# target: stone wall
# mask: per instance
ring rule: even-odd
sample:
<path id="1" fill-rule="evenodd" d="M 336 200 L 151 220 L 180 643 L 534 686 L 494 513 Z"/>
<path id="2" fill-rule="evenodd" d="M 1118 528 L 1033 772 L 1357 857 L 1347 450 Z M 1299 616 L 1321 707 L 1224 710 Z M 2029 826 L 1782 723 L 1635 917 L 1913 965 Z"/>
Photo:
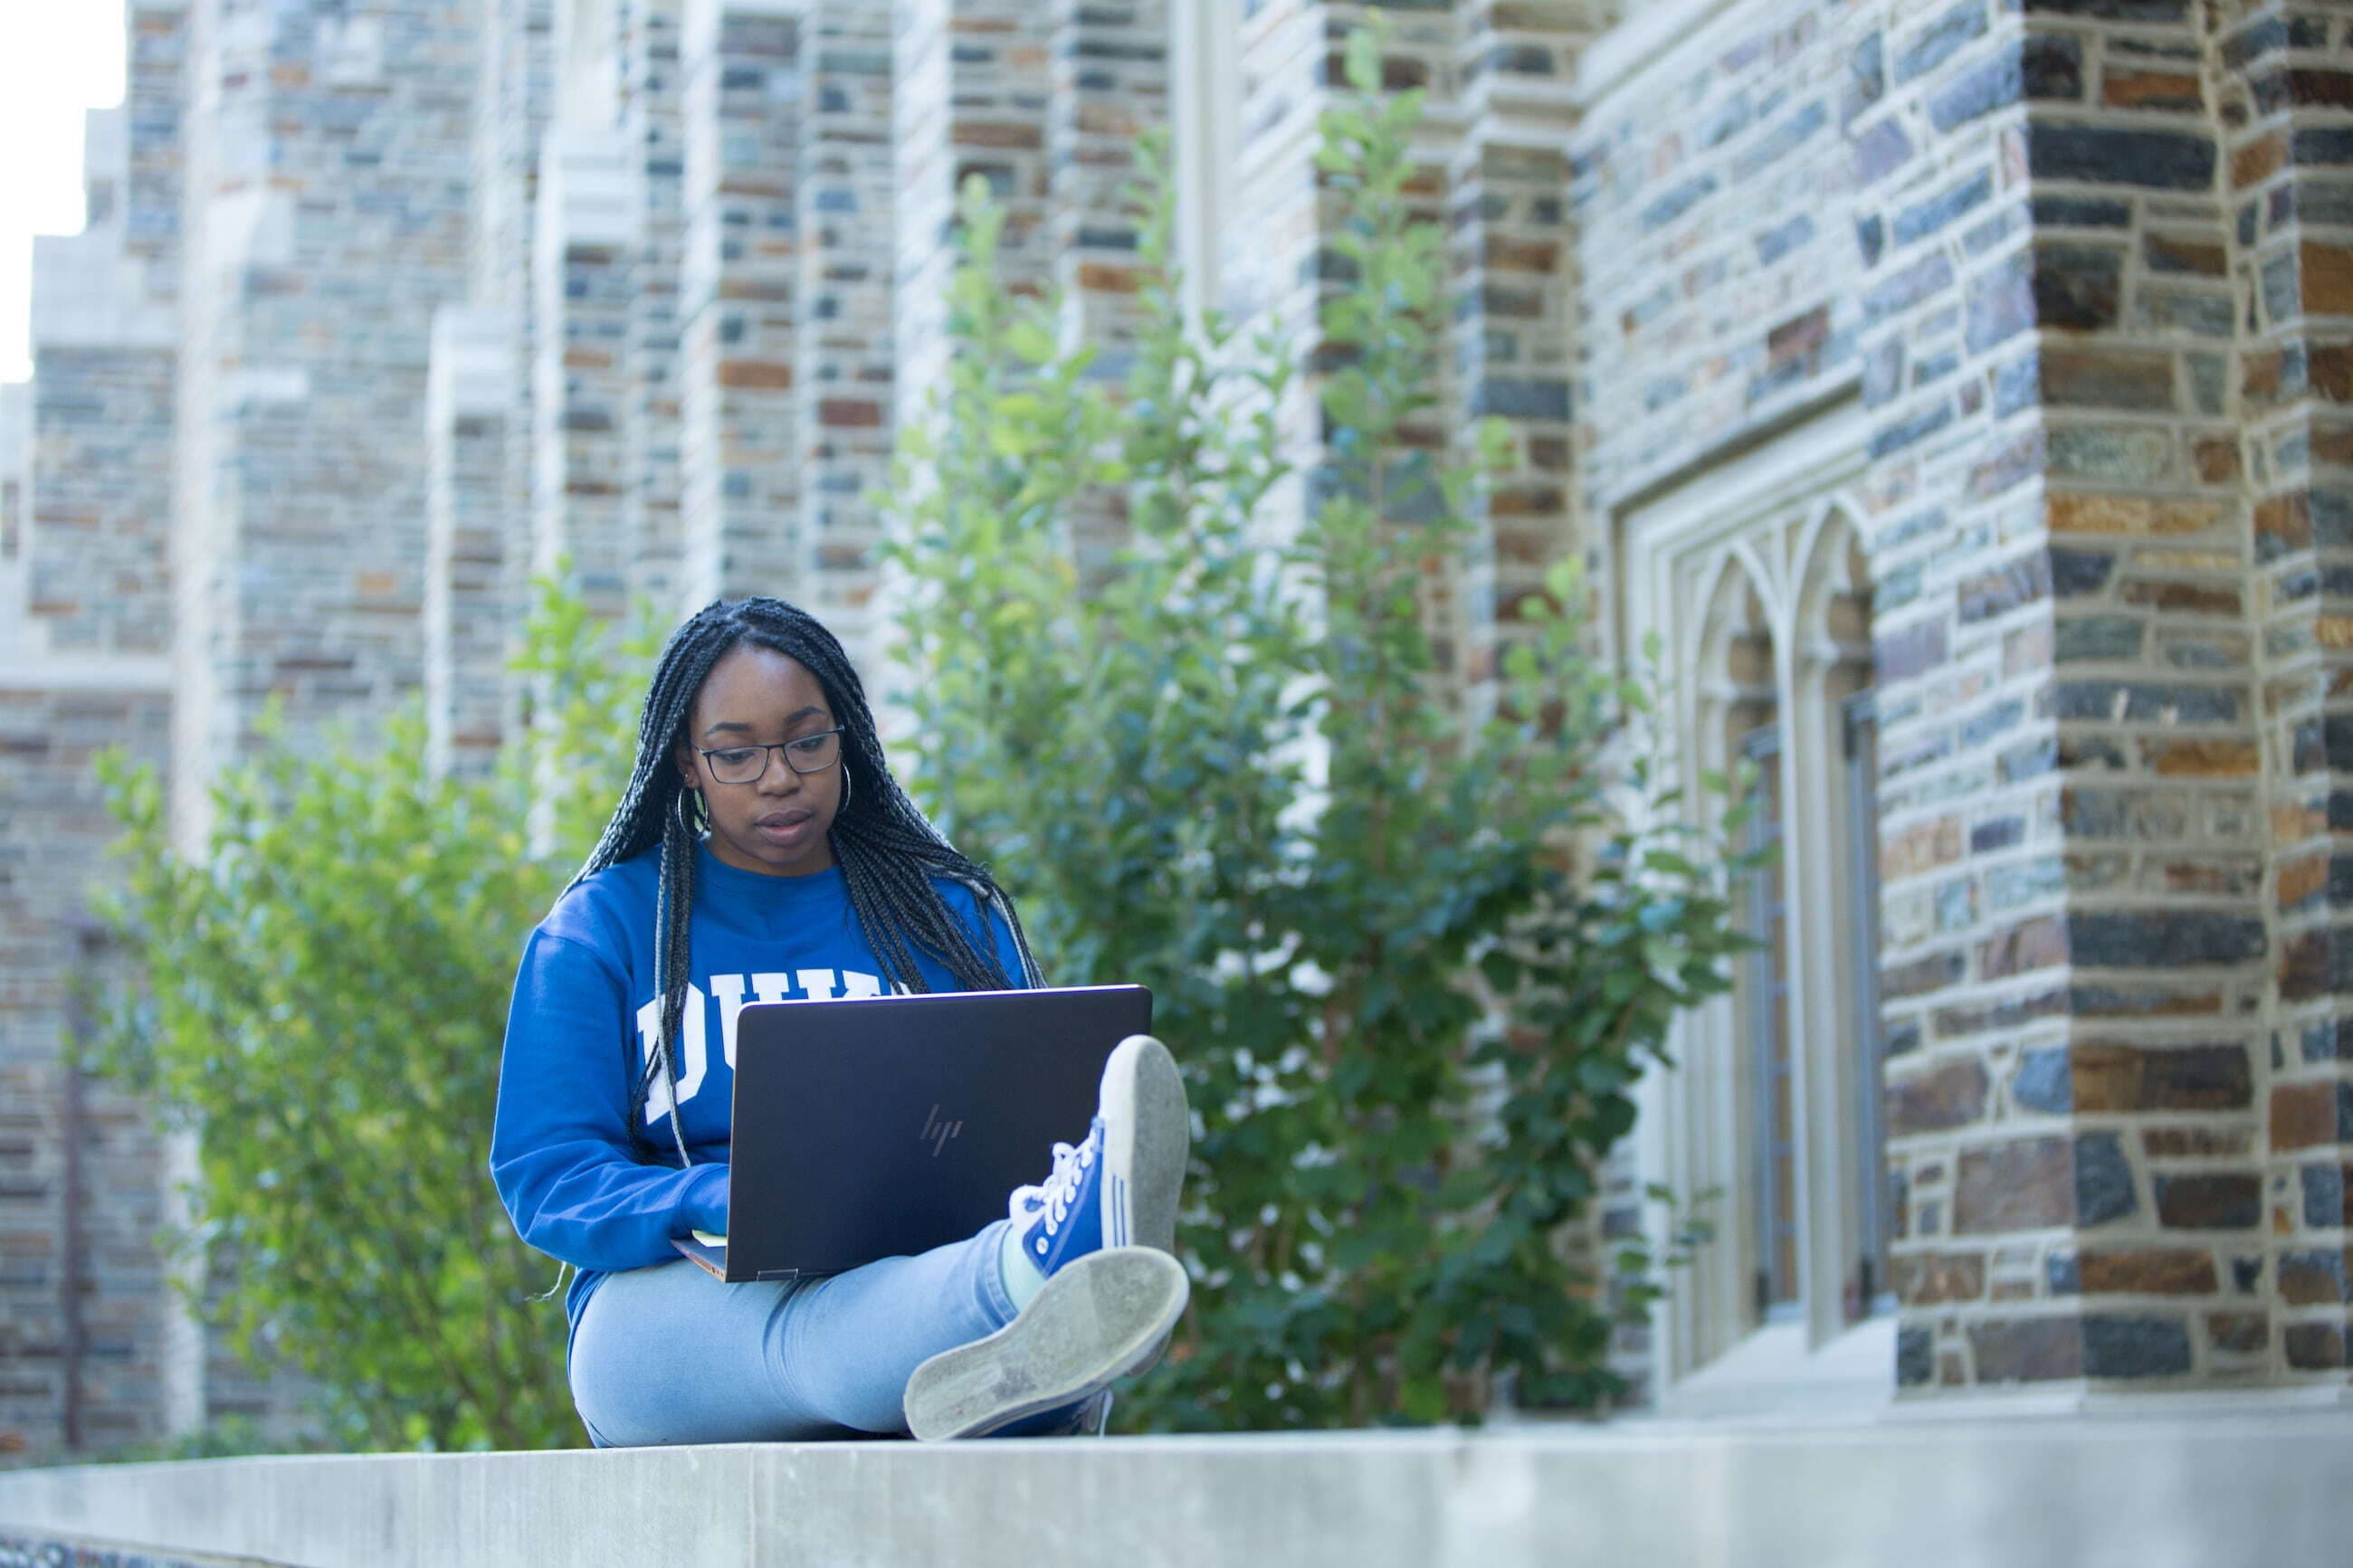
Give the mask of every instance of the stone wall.
<path id="1" fill-rule="evenodd" d="M 479 308 L 444 307 L 436 318 L 425 415 L 428 462 L 423 632 L 425 648 L 424 693 L 431 763 L 438 773 L 477 773 L 490 766 L 505 734 L 508 677 L 504 668 L 511 630 L 505 567 L 509 430 L 515 375 L 511 327 L 504 313 Z"/>
<path id="2" fill-rule="evenodd" d="M 897 378 L 892 333 L 892 258 L 897 247 L 892 131 L 893 100 L 892 11 L 870 0 L 808 0 L 802 26 L 802 122 L 797 143 L 799 259 L 795 374 L 801 515 L 799 551 L 789 594 L 833 629 L 862 668 L 876 668 L 883 628 L 875 614 L 877 517 L 870 495 L 888 483 Z"/>
<path id="3" fill-rule="evenodd" d="M 794 581 L 801 558 L 800 399 L 795 387 L 797 306 L 801 279 L 798 141 L 807 110 L 798 7 L 706 0 L 687 12 L 685 51 L 685 248 L 681 291 L 683 452 L 682 605 L 779 589 Z"/>
<path id="4" fill-rule="evenodd" d="M 2288 8 L 1964 3 L 1726 6 L 1701 45 L 1659 51 L 1599 93 L 1578 138 L 1577 226 L 1586 266 L 1580 460 L 1591 550 L 1609 560 L 1612 520 L 1757 444 L 1785 439 L 1850 395 L 1867 411 L 1862 482 L 1878 695 L 1887 1131 L 1906 1203 L 1896 1253 L 1903 1385 L 2223 1384 L 2341 1377 L 2344 1271 L 2332 936 L 2328 415 L 2332 394 L 2334 170 L 2346 122 L 2341 17 Z"/>
<path id="5" fill-rule="evenodd" d="M 2231 1129 L 2227 1167 L 2171 1177 L 2171 1192 L 2196 1194 L 2209 1214 L 2254 1212 L 2234 1268 L 2268 1268 L 2269 1330 L 2252 1310 L 2207 1318 L 2208 1340 L 2300 1380 L 2341 1384 L 2348 1360 L 2348 1146 L 2353 1146 L 2353 1095 L 2345 1028 L 2353 969 L 2347 957 L 2348 767 L 2353 767 L 2353 708 L 2348 708 L 2353 544 L 2353 18 L 2329 5 L 2236 4 L 2219 6 L 2206 40 L 2204 91 L 2218 124 L 2232 308 L 2242 329 L 2229 383 L 2236 411 L 2242 555 L 2254 568 L 2243 592 L 2260 685 L 2250 696 L 2265 788 L 2267 933 L 2272 990 L 2253 1077 L 2268 1091 Z M 2190 454 L 2200 479 L 2228 469 L 2233 453 L 2219 443 Z"/>
<path id="6" fill-rule="evenodd" d="M 163 1143 L 148 1110 L 80 1065 L 75 1051 L 125 977 L 94 916 L 92 888 L 111 875 L 105 853 L 113 835 L 93 758 L 111 746 L 159 769 L 169 766 L 171 597 L 165 571 L 175 369 L 169 227 L 155 221 L 169 165 L 139 129 L 170 117 L 155 106 L 154 57 L 169 55 L 168 16 L 141 31 L 125 108 L 90 114 L 85 145 L 89 223 L 81 236 L 36 242 L 32 383 L 0 395 L 0 1452 L 103 1449 L 163 1435 L 167 1307 L 154 1241 L 163 1205 Z"/>
<path id="7" fill-rule="evenodd" d="M 629 175 L 638 229 L 629 265 L 630 322 L 627 347 L 630 395 L 624 410 L 624 459 L 629 478 L 624 501 L 623 531 L 629 543 L 628 590 L 667 617 L 679 600 L 681 507 L 681 269 L 684 245 L 681 26 L 683 0 L 630 0 L 622 43 L 621 127 L 629 153 Z"/>
<path id="8" fill-rule="evenodd" d="M 171 556 L 174 603 L 173 820 L 181 845 L 199 847 L 210 824 L 206 785 L 219 767 L 248 751 L 263 705 L 276 699 L 297 734 L 335 720 L 362 725 L 419 692 L 424 678 L 423 618 L 427 516 L 427 369 L 434 311 L 463 297 L 469 272 L 470 181 L 480 31 L 471 13 L 430 0 L 382 0 L 320 13 L 194 0 L 184 14 L 185 76 L 156 82 L 183 89 L 176 308 L 179 342 Z M 169 1425 L 182 1431 L 232 1411 L 280 1436 L 299 1418 L 301 1391 L 260 1383 L 185 1321 L 170 1333 Z M 193 1149 L 184 1142 L 169 1152 L 174 1184 L 193 1173 Z"/>
<path id="9" fill-rule="evenodd" d="M 164 763 L 170 700 L 163 690 L 28 686 L 23 667 L 0 680 L 0 1453 L 99 1449 L 163 1436 L 163 1292 L 153 1238 L 161 1204 L 160 1144 L 145 1110 L 69 1062 L 65 1045 L 81 1029 L 71 989 L 79 983 L 105 987 L 114 970 L 93 925 L 86 890 L 115 831 L 98 792 L 91 758 L 101 748 L 121 745 L 141 762 Z"/>

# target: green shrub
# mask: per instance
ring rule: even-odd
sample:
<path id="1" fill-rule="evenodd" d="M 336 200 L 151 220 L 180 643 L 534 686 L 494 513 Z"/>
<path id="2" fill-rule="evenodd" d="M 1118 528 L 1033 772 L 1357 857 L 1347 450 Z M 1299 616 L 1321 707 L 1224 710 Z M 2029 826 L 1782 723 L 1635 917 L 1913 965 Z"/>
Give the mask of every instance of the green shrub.
<path id="1" fill-rule="evenodd" d="M 920 797 L 1022 898 L 1051 982 L 1149 984 L 1202 1122 L 1182 1242 L 1198 1293 L 1166 1364 L 1127 1405 L 1155 1426 L 1267 1427 L 1475 1418 L 1507 1378 L 1522 1405 L 1592 1407 L 1618 1389 L 1605 1354 L 1612 1329 L 1653 1299 L 1656 1260 L 1628 1247 L 1599 1279 L 1567 1241 L 1596 1200 L 1599 1165 L 1634 1121 L 1631 1088 L 1678 1009 L 1724 989 L 1730 931 L 1725 857 L 1664 827 L 1672 803 L 1639 763 L 1612 778 L 1604 757 L 1645 693 L 1589 660 L 1577 572 L 1558 567 L 1504 665 L 1501 718 L 1474 724 L 1443 677 L 1424 625 L 1420 582 L 1464 542 L 1480 475 L 1434 460 L 1409 428 L 1431 410 L 1444 265 L 1440 231 L 1408 213 L 1408 143 L 1420 96 L 1379 97 L 1377 37 L 1359 31 L 1347 50 L 1354 98 L 1326 116 L 1320 161 L 1345 210 L 1330 242 L 1354 279 L 1324 304 L 1325 472 L 1293 475 L 1272 415 L 1298 366 L 1271 341 L 1245 345 L 1216 317 L 1187 333 L 1170 274 L 1171 205 L 1157 149 L 1141 259 L 1156 276 L 1134 370 L 1116 407 L 1092 375 L 1092 355 L 1059 346 L 1050 305 L 1014 299 L 992 276 L 1002 218 L 975 184 L 948 304 L 956 352 L 924 427 L 905 432 L 892 496 Z M 1082 585 L 1071 552 L 1073 521 L 1114 496 L 1133 538 L 1101 585 Z M 1304 477 L 1314 500 L 1295 540 L 1269 540 L 1270 495 Z M 1492 458 L 1509 434 L 1490 426 L 1478 445 Z"/>
<path id="2" fill-rule="evenodd" d="M 227 1266 L 206 1311 L 255 1362 L 292 1366 L 326 1394 L 331 1439 L 364 1447 L 535 1447 L 578 1443 L 551 1310 L 530 1300 L 553 1284 L 557 1266 L 517 1240 L 484 1168 L 505 1017 L 522 943 L 584 858 L 627 776 L 645 646 L 632 647 L 620 674 L 585 607 L 543 586 L 523 658 L 543 711 L 531 743 L 508 749 L 487 778 L 436 778 L 427 767 L 425 724 L 414 708 L 391 720 L 375 746 L 295 735 L 272 717 L 254 759 L 226 770 L 212 790 L 214 820 L 201 854 L 175 853 L 160 779 L 118 756 L 103 761 L 125 871 L 109 914 L 145 972 L 146 989 L 111 1019 L 104 1064 L 200 1135 L 199 1228 L 179 1241 Z M 535 808 L 553 828 L 542 853 L 526 837 Z"/>

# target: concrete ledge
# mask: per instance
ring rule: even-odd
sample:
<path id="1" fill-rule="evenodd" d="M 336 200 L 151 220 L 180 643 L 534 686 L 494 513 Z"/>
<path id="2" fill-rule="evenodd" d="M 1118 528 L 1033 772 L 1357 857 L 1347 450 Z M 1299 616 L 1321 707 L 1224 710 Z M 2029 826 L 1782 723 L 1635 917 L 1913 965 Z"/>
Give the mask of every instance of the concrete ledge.
<path id="1" fill-rule="evenodd" d="M 1767 1568 L 1997 1563 L 2005 1568 L 2226 1568 L 2346 1562 L 2353 1527 L 2353 1415 L 2338 1412 L 1720 1427 L 1656 1422 L 1495 1432 L 982 1443 L 942 1449 L 879 1443 L 529 1454 L 268 1458 L 22 1471 L 0 1476 L 0 1538 L 19 1543 L 102 1542 L 165 1556 L 313 1565 L 701 1563 L 865 1565 L 1237 1564 L 1515 1568 L 1523 1564 Z"/>

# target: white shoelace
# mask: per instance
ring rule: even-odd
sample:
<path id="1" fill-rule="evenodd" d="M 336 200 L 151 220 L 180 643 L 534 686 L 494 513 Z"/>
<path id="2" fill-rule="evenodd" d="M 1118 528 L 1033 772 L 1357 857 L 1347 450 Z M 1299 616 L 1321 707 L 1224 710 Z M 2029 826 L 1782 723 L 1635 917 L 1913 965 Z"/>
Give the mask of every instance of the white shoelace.
<path id="1" fill-rule="evenodd" d="M 1078 1186 L 1095 1161 L 1096 1142 L 1092 1134 L 1079 1146 L 1057 1142 L 1052 1147 L 1053 1166 L 1044 1184 L 1019 1186 L 1013 1191 L 1008 1205 L 1008 1218 L 1018 1226 L 1028 1225 L 1042 1209 L 1044 1213 L 1043 1231 L 1035 1240 L 1035 1250 L 1042 1256 L 1048 1249 L 1050 1240 L 1068 1218 Z"/>

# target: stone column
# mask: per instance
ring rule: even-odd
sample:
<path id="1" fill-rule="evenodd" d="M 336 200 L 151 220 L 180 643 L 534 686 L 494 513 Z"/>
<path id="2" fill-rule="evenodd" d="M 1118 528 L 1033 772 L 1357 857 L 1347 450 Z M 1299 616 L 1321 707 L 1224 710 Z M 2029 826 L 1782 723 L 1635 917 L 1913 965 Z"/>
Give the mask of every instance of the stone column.
<path id="1" fill-rule="evenodd" d="M 477 89 L 473 157 L 470 298 L 475 305 L 496 312 L 503 331 L 509 365 L 501 458 L 500 620 L 507 656 L 517 652 L 530 601 L 533 563 L 535 415 L 533 395 L 537 352 L 536 303 L 533 281 L 541 144 L 553 110 L 554 0 L 491 0 L 482 29 L 484 58 Z M 523 695 L 521 682 L 509 681 L 502 700 L 500 729 L 511 734 L 519 727 Z"/>
<path id="2" fill-rule="evenodd" d="M 2243 515 L 2229 451 L 2230 291 L 2222 278 L 2212 112 L 2197 79 L 2201 43 L 2188 7 L 2006 14 L 1920 5 L 1855 43 L 1836 111 L 1854 147 L 1859 235 L 1875 279 L 1862 298 L 1862 395 L 1872 412 L 1873 590 L 1879 709 L 1889 1147 L 1906 1202 L 1894 1250 L 1903 1388 L 2086 1381 L 2128 1387 L 2255 1375 L 2228 1322 L 2253 1289 L 2242 1268 L 2260 1218 L 2242 1161 L 2251 1134 L 2267 962 L 2253 666 L 2241 619 Z"/>
<path id="3" fill-rule="evenodd" d="M 680 547 L 681 388 L 678 380 L 681 328 L 680 274 L 684 245 L 681 28 L 683 0 L 633 0 L 626 14 L 621 84 L 621 128 L 630 151 L 628 169 L 639 229 L 629 264 L 630 310 L 628 363 L 629 391 L 624 408 L 626 480 L 623 528 L 629 552 L 628 573 L 630 595 L 651 600 L 666 628 L 681 617 Z"/>
<path id="4" fill-rule="evenodd" d="M 802 23 L 802 109 L 797 192 L 800 268 L 794 341 L 802 521 L 792 579 L 800 602 L 835 631 L 864 673 L 879 670 L 881 626 L 874 610 L 878 520 L 867 493 L 888 483 L 898 370 L 892 329 L 894 182 L 891 13 L 870 0 L 810 0 Z"/>
<path id="5" fill-rule="evenodd" d="M 1492 711 L 1498 654 L 1550 565 L 1576 550 L 1571 459 L 1571 382 L 1577 334 L 1575 250 L 1567 210 L 1568 141 L 1577 121 L 1569 93 L 1578 52 L 1605 25 L 1587 5 L 1530 15 L 1524 7 L 1481 0 L 1457 9 L 1457 60 L 1466 131 L 1449 175 L 1451 340 L 1461 430 L 1493 417 L 1508 422 L 1513 462 L 1479 505 L 1481 528 L 1450 574 L 1451 613 L 1440 622 L 1452 665 L 1479 713 Z M 1459 439 L 1451 456 L 1471 461 L 1476 453 Z"/>
<path id="6" fill-rule="evenodd" d="M 186 109 L 174 572 L 175 653 L 174 827 L 184 847 L 199 847 L 209 822 L 205 788 L 218 765 L 247 752 L 263 704 L 277 698 L 296 737 L 337 720 L 362 727 L 420 689 L 427 464 L 423 417 L 432 312 L 466 292 L 474 92 L 482 37 L 473 10 L 432 0 L 361 0 L 328 12 L 194 0 L 185 79 L 203 87 Z M 206 1408 L 274 1409 L 279 1395 L 236 1384 L 217 1362 L 203 1370 Z"/>
<path id="7" fill-rule="evenodd" d="M 1319 398 L 1329 352 L 1321 336 L 1320 301 L 1339 286 L 1349 262 L 1325 244 L 1338 216 L 1328 177 L 1314 167 L 1320 114 L 1345 89 L 1345 36 L 1372 10 L 1387 11 L 1392 32 L 1382 79 L 1388 89 L 1420 89 L 1429 94 L 1428 123 L 1416 146 L 1424 162 L 1407 192 L 1430 220 L 1444 222 L 1447 176 L 1460 131 L 1456 81 L 1457 23 L 1448 8 L 1367 5 L 1334 0 L 1271 0 L 1261 6 L 1244 6 L 1239 52 L 1240 130 L 1220 233 L 1208 240 L 1218 252 L 1215 296 L 1202 301 L 1239 324 L 1243 342 L 1264 331 L 1286 345 L 1303 367 L 1275 418 L 1299 474 L 1270 495 L 1263 516 L 1272 535 L 1284 535 L 1308 514 L 1329 475 Z M 1425 432 L 1433 448 L 1443 448 L 1442 415 L 1432 411 Z M 1452 371 L 1440 364 L 1440 403 Z"/>
<path id="8" fill-rule="evenodd" d="M 424 683 L 431 767 L 438 773 L 475 774 L 489 769 L 501 739 L 509 617 L 503 613 L 507 426 L 514 374 L 509 317 L 501 310 L 447 306 L 436 318 L 426 405 L 428 463 Z"/>
<path id="9" fill-rule="evenodd" d="M 2274 995 L 2255 1077 L 2265 1092 L 2221 1150 L 2181 1137 L 2183 1169 L 2158 1195 L 2187 1215 L 2243 1221 L 2247 1242 L 2232 1259 L 2239 1296 L 2262 1295 L 2206 1317 L 2209 1350 L 2297 1383 L 2344 1384 L 2352 1297 L 2347 1186 L 2353 1149 L 2353 207 L 2345 201 L 2345 174 L 2353 164 L 2353 26 L 2338 5 L 2242 0 L 2215 8 L 2208 52 L 2209 90 L 2226 127 L 2229 255 L 2242 338 L 2232 387 L 2242 423 L 2237 447 L 2214 442 L 2200 461 L 2242 490 L 2261 685 L 2256 696 L 2273 867 L 2265 886 Z M 2145 263 L 2212 269 L 2221 246 L 2147 254 Z"/>
<path id="10" fill-rule="evenodd" d="M 688 10 L 685 38 L 685 254 L 681 295 L 682 514 L 681 604 L 689 606 L 754 594 L 799 598 L 801 550 L 800 399 L 796 389 L 796 295 L 801 270 L 797 184 L 804 87 L 799 0 L 698 0 Z"/>
<path id="11" fill-rule="evenodd" d="M 1136 196 L 1143 172 L 1137 151 L 1141 137 L 1169 131 L 1171 16 L 1166 0 L 1133 0 L 1111 6 L 1060 0 L 1054 12 L 1046 152 L 1051 215 L 1047 239 L 1066 338 L 1098 349 L 1094 375 L 1115 387 L 1128 372 L 1139 310 L 1136 248 L 1145 212 Z"/>
<path id="12" fill-rule="evenodd" d="M 1054 268 L 1046 145 L 1053 11 L 1011 0 L 897 0 L 894 9 L 898 92 L 893 130 L 898 197 L 894 337 L 902 371 L 899 418 L 919 419 L 946 365 L 945 292 L 955 255 L 956 205 L 963 184 L 976 176 L 984 179 L 1007 216 L 1000 246 L 1000 278 L 1018 292 L 1043 296 Z"/>
<path id="13" fill-rule="evenodd" d="M 1062 341 L 1089 345 L 1098 353 L 1090 374 L 1106 392 L 1117 396 L 1133 365 L 1145 283 L 1137 252 L 1144 220 L 1139 138 L 1169 131 L 1171 16 L 1165 0 L 1135 0 L 1115 6 L 1060 0 L 1053 19 L 1050 109 L 1046 128 L 1051 215 L 1047 248 L 1053 258 L 1051 284 L 1060 298 Z M 1072 521 L 1071 548 L 1084 581 L 1098 578 L 1127 535 L 1123 498 L 1114 492 L 1087 495 Z"/>
<path id="14" fill-rule="evenodd" d="M 569 562 L 564 578 L 600 616 L 623 616 L 633 549 L 625 531 L 624 499 L 629 475 L 622 424 L 629 390 L 627 344 L 631 315 L 629 256 L 638 238 L 625 141 L 619 131 L 571 124 L 552 131 L 543 146 L 535 244 L 533 471 L 533 571 L 555 576 L 560 562 Z"/>

